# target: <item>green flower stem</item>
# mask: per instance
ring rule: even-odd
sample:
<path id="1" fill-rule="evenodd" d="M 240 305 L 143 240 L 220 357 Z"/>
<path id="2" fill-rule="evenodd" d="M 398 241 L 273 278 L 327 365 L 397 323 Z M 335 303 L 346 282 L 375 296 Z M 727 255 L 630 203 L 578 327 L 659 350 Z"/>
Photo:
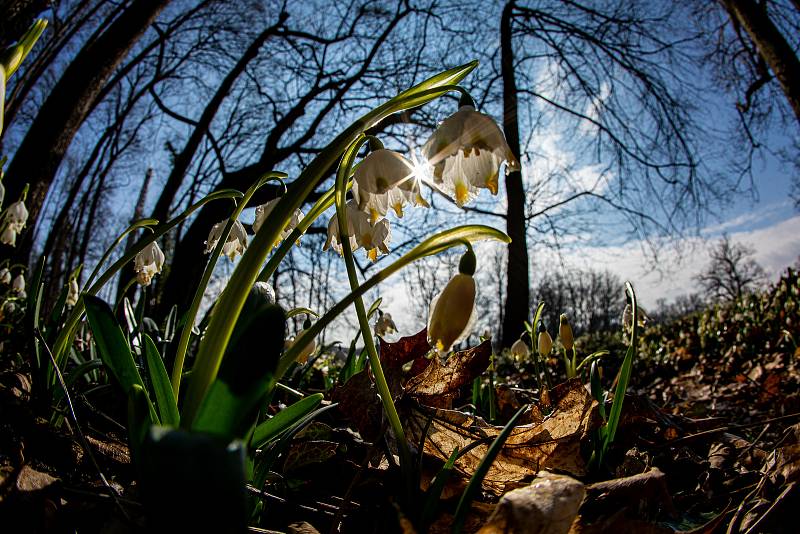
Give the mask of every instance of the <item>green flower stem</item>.
<path id="1" fill-rule="evenodd" d="M 314 221 L 328 209 L 334 203 L 335 186 L 330 189 L 321 197 L 317 201 L 290 234 L 277 248 L 267 263 L 261 271 L 257 280 L 263 282 L 267 282 L 277 269 L 280 263 L 288 253 L 297 240 L 304 234 Z M 346 186 L 348 190 L 353 185 L 350 179 Z"/>
<path id="2" fill-rule="evenodd" d="M 148 228 L 157 225 L 159 221 L 155 219 L 144 219 L 133 222 L 123 233 L 119 235 L 111 245 L 105 252 L 85 283 L 85 286 L 90 286 L 95 278 L 98 274 L 102 266 L 114 250 L 122 241 L 127 235 L 139 228 Z"/>
<path id="3" fill-rule="evenodd" d="M 336 163 L 346 148 L 362 133 L 393 113 L 424 104 L 448 92 L 472 70 L 477 66 L 477 62 L 471 62 L 439 74 L 404 92 L 361 117 L 335 138 L 305 169 L 289 187 L 287 192 L 276 205 L 268 221 L 264 224 L 243 256 L 218 302 L 205 335 L 200 345 L 197 360 L 187 394 L 182 416 L 186 424 L 190 426 L 208 388 L 215 378 L 235 324 L 240 314 L 250 290 L 257 280 L 263 264 L 293 212 L 297 209 Z"/>
<path id="4" fill-rule="evenodd" d="M 329 324 L 340 314 L 355 302 L 356 298 L 362 296 L 368 291 L 407 265 L 421 258 L 439 253 L 450 248 L 463 245 L 463 240 L 468 239 L 472 242 L 487 239 L 493 239 L 506 243 L 510 243 L 510 238 L 504 233 L 496 229 L 483 225 L 464 225 L 441 232 L 430 237 L 420 243 L 387 267 L 377 273 L 354 290 L 327 312 L 307 330 L 298 337 L 290 348 L 285 351 L 279 362 L 274 379 L 279 380 L 296 359 L 302 347 L 309 343 Z"/>
<path id="5" fill-rule="evenodd" d="M 256 191 L 268 182 L 274 180 L 280 181 L 285 186 L 283 179 L 287 177 L 286 173 L 271 172 L 261 178 L 247 190 L 229 218 L 210 257 L 194 295 L 192 302 L 185 318 L 184 326 L 181 332 L 171 376 L 171 383 L 176 402 L 178 398 L 183 368 L 193 326 L 206 289 L 230 233 L 236 221 Z"/>
<path id="6" fill-rule="evenodd" d="M 94 295 L 125 265 L 134 259 L 136 255 L 148 245 L 162 236 L 191 215 L 195 211 L 207 203 L 216 200 L 224 198 L 237 198 L 242 196 L 241 192 L 230 189 L 218 191 L 207 196 L 188 208 L 177 217 L 153 230 L 153 234 L 142 239 L 106 270 L 98 280 L 86 290 L 87 294 Z M 54 355 L 58 364 L 62 365 L 71 339 L 78 324 L 85 310 L 82 294 L 54 343 Z M 52 384 L 55 378 L 50 370 L 48 376 L 48 383 Z"/>
<path id="7" fill-rule="evenodd" d="M 355 307 L 362 335 L 375 382 L 385 411 L 397 443 L 401 469 L 406 486 L 407 496 L 411 496 L 412 481 L 411 476 L 412 458 L 401 422 L 395 406 L 392 395 L 385 377 L 375 345 L 362 297 L 358 295 L 355 299 Z M 346 180 L 358 151 L 368 140 L 365 136 L 361 136 L 353 142 L 344 155 L 337 175 L 335 192 L 336 211 L 339 227 L 339 240 L 341 244 L 351 290 L 355 291 L 359 285 L 350 239 L 346 208 Z"/>

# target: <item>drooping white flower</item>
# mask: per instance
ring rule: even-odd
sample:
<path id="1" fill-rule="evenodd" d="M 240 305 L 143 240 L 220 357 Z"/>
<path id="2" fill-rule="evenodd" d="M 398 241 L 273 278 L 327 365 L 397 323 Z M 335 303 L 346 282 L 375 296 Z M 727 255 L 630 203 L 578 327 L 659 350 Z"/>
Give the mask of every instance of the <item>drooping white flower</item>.
<path id="1" fill-rule="evenodd" d="M 11 283 L 12 279 L 11 273 L 9 269 L 7 268 L 3 268 L 1 269 L 0 270 L 0 283 L 7 285 Z"/>
<path id="2" fill-rule="evenodd" d="M 510 350 L 511 354 L 517 362 L 522 362 L 527 361 L 530 354 L 530 350 L 527 344 L 523 339 L 519 339 L 511 346 Z"/>
<path id="3" fill-rule="evenodd" d="M 295 361 L 303 365 L 308 360 L 309 356 L 315 352 L 316 348 L 316 339 L 314 338 L 301 349 Z M 307 318 L 304 322 L 303 329 L 299 331 L 296 337 L 291 341 L 292 345 L 298 342 L 301 337 L 312 325 L 311 321 Z"/>
<path id="4" fill-rule="evenodd" d="M 165 258 L 164 254 L 155 241 L 150 243 L 135 256 L 134 261 L 134 269 L 137 274 L 137 282 L 142 286 L 150 285 L 153 276 L 161 272 Z"/>
<path id="5" fill-rule="evenodd" d="M 443 121 L 421 149 L 433 169 L 434 181 L 442 186 L 445 191 L 453 196 L 457 204 L 461 206 L 476 196 L 480 188 L 489 189 L 492 194 L 497 195 L 499 168 L 504 161 L 507 165 L 506 170 L 519 170 L 519 163 L 511 151 L 500 128 L 490 117 L 477 111 L 470 105 L 462 105 L 458 111 Z"/>
<path id="6" fill-rule="evenodd" d="M 28 212 L 23 200 L 18 200 L 8 207 L 5 213 L 5 219 L 4 223 L 9 227 L 13 228 L 15 232 L 20 233 L 24 228 L 28 218 Z"/>
<path id="7" fill-rule="evenodd" d="M 384 313 L 379 310 L 379 316 L 375 323 L 374 330 L 375 334 L 379 336 L 383 337 L 390 333 L 397 332 L 397 328 L 390 314 L 388 313 Z"/>
<path id="8" fill-rule="evenodd" d="M 15 246 L 16 239 L 17 233 L 11 225 L 7 225 L 0 234 L 0 243 L 11 246 Z"/>
<path id="9" fill-rule="evenodd" d="M 76 278 L 71 278 L 69 282 L 69 286 L 67 295 L 66 300 L 66 305 L 73 307 L 76 305 L 79 297 L 79 287 Z"/>
<path id="10" fill-rule="evenodd" d="M 237 255 L 243 255 L 247 245 L 247 237 L 246 230 L 239 220 L 235 221 L 222 250 L 222 255 L 226 256 L 232 262 Z M 228 221 L 221 221 L 213 226 L 210 232 L 206 245 L 205 253 L 211 253 L 216 246 Z"/>
<path id="11" fill-rule="evenodd" d="M 23 294 L 25 290 L 25 286 L 26 286 L 24 277 L 22 273 L 19 273 L 14 279 L 12 283 L 12 291 L 18 293 Z"/>
<path id="12" fill-rule="evenodd" d="M 406 203 L 413 203 L 423 206 L 429 206 L 420 195 L 419 179 L 413 164 L 399 153 L 385 149 L 379 149 L 368 154 L 355 170 L 353 186 L 353 195 L 360 209 L 368 214 L 372 223 L 376 223 L 381 216 L 385 216 L 389 208 L 393 208 L 398 217 L 403 217 L 403 208 Z"/>
<path id="13" fill-rule="evenodd" d="M 255 219 L 253 223 L 253 229 L 256 234 L 267 219 L 280 199 L 280 197 L 269 201 L 267 203 L 257 206 L 256 209 Z M 291 233 L 303 219 L 304 215 L 298 208 L 292 215 L 289 221 L 281 232 L 279 240 L 282 241 L 288 238 Z"/>
<path id="14" fill-rule="evenodd" d="M 348 234 L 352 252 L 363 247 L 367 256 L 370 260 L 375 261 L 380 253 L 389 254 L 388 244 L 391 239 L 391 230 L 387 219 L 382 219 L 373 225 L 370 221 L 368 215 L 361 211 L 355 202 L 351 200 L 346 205 L 348 225 Z M 337 253 L 342 254 L 341 238 L 339 230 L 338 218 L 335 213 L 329 222 L 328 229 L 328 237 L 322 249 L 333 248 Z"/>
<path id="15" fill-rule="evenodd" d="M 622 318 L 623 327 L 626 332 L 632 330 L 633 320 L 633 314 L 631 304 L 626 304 L 623 313 L 623 320 Z M 637 312 L 636 314 L 637 324 L 640 328 L 644 328 L 649 321 L 650 320 L 646 312 L 643 308 L 637 306 Z"/>

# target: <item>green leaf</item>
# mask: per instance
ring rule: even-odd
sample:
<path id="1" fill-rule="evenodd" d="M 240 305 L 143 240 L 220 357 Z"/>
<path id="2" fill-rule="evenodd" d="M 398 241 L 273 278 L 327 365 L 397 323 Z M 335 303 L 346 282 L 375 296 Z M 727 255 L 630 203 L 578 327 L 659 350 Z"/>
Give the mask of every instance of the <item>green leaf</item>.
<path id="1" fill-rule="evenodd" d="M 523 405 L 508 422 L 489 448 L 486 454 L 472 476 L 457 506 L 454 516 L 452 530 L 454 534 L 458 534 L 462 529 L 472 501 L 482 485 L 483 480 L 497 456 L 502 449 L 505 442 L 515 427 L 515 423 L 528 407 Z"/>
<path id="2" fill-rule="evenodd" d="M 630 343 L 620 370 L 614 397 L 610 411 L 607 424 L 601 428 L 602 448 L 598 459 L 601 464 L 606 452 L 614 440 L 620 419 L 626 391 L 631 376 L 633 359 L 636 353 L 637 348 L 638 324 L 638 312 L 636 296 L 632 285 L 629 281 L 625 283 L 626 293 L 630 299 L 630 304 L 633 311 L 633 318 L 631 332 Z"/>
<path id="3" fill-rule="evenodd" d="M 142 495 L 150 529 L 159 532 L 191 532 L 242 533 L 246 531 L 247 508 L 245 487 L 244 448 L 240 441 L 229 442 L 208 435 L 171 428 L 153 426 L 150 430 L 144 445 L 144 453 L 141 464 Z"/>
<path id="4" fill-rule="evenodd" d="M 198 410 L 194 421 L 187 421 L 184 412 L 182 423 L 193 430 L 207 432 L 229 439 L 246 437 L 257 420 L 258 404 L 267 392 L 284 345 L 286 317 L 282 308 L 265 300 L 259 291 L 252 290 L 245 305 L 245 310 L 239 317 L 227 350 L 224 356 L 216 379 L 211 385 Z M 190 386 L 198 378 L 193 374 L 190 382 Z"/>
<path id="5" fill-rule="evenodd" d="M 319 314 L 310 309 L 306 307 L 299 307 L 291 310 L 286 313 L 286 317 L 287 319 L 301 314 L 312 315 L 315 317 L 319 317 Z"/>
<path id="6" fill-rule="evenodd" d="M 128 423 L 127 427 L 128 433 L 129 443 L 134 464 L 139 465 L 142 459 L 142 448 L 146 437 L 152 423 L 152 414 L 151 416 L 152 405 L 143 386 L 136 384 L 128 390 L 128 400 L 127 413 Z"/>
<path id="7" fill-rule="evenodd" d="M 256 428 L 251 441 L 251 449 L 257 449 L 261 448 L 298 422 L 315 409 L 320 404 L 324 397 L 322 392 L 307 396 L 288 407 L 282 410 L 270 419 L 258 425 Z"/>
<path id="8" fill-rule="evenodd" d="M 459 448 L 456 446 L 447 461 L 438 473 L 427 491 L 421 517 L 421 523 L 424 527 L 430 525 L 434 520 L 443 489 L 453 473 L 455 461 L 458 459 Z"/>
<path id="9" fill-rule="evenodd" d="M 162 425 L 177 426 L 180 419 L 175 398 L 173 392 L 163 361 L 155 344 L 149 335 L 143 334 L 144 344 L 145 359 L 151 383 L 153 387 L 160 419 Z"/>
<path id="10" fill-rule="evenodd" d="M 382 302 L 382 297 L 379 297 L 379 298 L 375 300 L 369 308 L 367 313 L 367 317 L 370 318 L 376 313 L 380 306 Z"/>
<path id="11" fill-rule="evenodd" d="M 91 295 L 84 295 L 87 316 L 101 360 L 121 386 L 127 396 L 136 385 L 145 391 L 144 384 L 137 368 L 127 341 L 109 306 L 102 300 Z M 146 398 L 152 422 L 158 422 L 158 418 L 150 401 Z"/>

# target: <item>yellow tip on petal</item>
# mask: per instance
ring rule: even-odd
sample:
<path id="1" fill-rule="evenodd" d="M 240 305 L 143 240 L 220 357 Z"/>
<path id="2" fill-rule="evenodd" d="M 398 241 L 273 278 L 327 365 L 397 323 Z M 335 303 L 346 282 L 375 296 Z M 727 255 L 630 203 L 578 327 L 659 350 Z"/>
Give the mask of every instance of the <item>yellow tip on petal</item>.
<path id="1" fill-rule="evenodd" d="M 494 173 L 494 175 L 486 181 L 486 186 L 493 196 L 498 194 L 498 177 L 499 171 Z"/>
<path id="2" fill-rule="evenodd" d="M 456 202 L 460 207 L 467 202 L 469 198 L 469 189 L 468 185 L 462 182 L 455 183 L 455 192 Z"/>

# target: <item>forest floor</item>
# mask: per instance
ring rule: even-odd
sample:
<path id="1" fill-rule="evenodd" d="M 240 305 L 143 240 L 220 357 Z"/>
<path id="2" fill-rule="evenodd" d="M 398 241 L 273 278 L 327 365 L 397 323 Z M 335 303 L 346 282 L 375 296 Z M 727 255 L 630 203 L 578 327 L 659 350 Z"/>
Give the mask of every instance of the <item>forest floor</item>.
<path id="1" fill-rule="evenodd" d="M 486 477 L 466 519 L 463 532 L 563 532 L 712 533 L 797 532 L 796 511 L 800 505 L 800 385 L 799 351 L 784 323 L 796 330 L 797 315 L 790 307 L 788 323 L 780 312 L 756 331 L 727 339 L 719 324 L 740 328 L 734 321 L 757 323 L 764 317 L 722 316 L 717 309 L 713 325 L 701 316 L 682 320 L 643 339 L 642 355 L 636 359 L 616 438 L 601 468 L 588 465 L 596 430 L 602 421 L 598 405 L 580 379 L 562 382 L 541 394 L 532 381 L 531 367 L 498 360 L 496 377 L 497 427 L 488 425 L 462 408 L 473 399 L 467 390 L 488 363 L 489 343 L 453 355 L 445 364 L 422 359 L 424 332 L 381 347 L 381 356 L 391 385 L 402 397 L 398 404 L 410 443 L 424 443 L 418 474 L 422 494 L 457 445 L 463 453 L 441 494 L 437 512 L 420 523 L 422 502 L 403 508 L 395 454 L 367 370 L 327 393 L 325 402 L 340 403 L 294 436 L 282 456 L 279 470 L 261 492 L 249 488 L 250 496 L 264 501 L 254 532 L 419 532 L 423 523 L 429 532 L 450 532 L 458 499 L 493 438 L 518 407 L 531 403 Z M 124 430 L 124 410 L 113 387 L 99 387 L 71 395 L 74 418 L 67 412 L 57 431 L 30 400 L 31 382 L 24 369 L 7 366 L 0 374 L 0 530 L 7 532 L 135 532 L 155 530 L 146 523 Z M 298 386 L 310 392 L 320 385 L 323 371 L 317 367 Z M 719 342 L 713 346 L 693 339 L 702 328 L 712 329 Z M 792 299 L 797 299 L 798 287 L 796 273 L 787 286 Z M 659 360 L 652 359 L 652 341 L 659 337 Z M 763 299 L 773 299 L 762 310 L 775 306 L 775 289 Z M 763 341 L 774 332 L 788 332 L 783 338 Z M 555 377 L 557 360 L 548 363 Z M 758 351 L 747 345 L 758 338 Z"/>

